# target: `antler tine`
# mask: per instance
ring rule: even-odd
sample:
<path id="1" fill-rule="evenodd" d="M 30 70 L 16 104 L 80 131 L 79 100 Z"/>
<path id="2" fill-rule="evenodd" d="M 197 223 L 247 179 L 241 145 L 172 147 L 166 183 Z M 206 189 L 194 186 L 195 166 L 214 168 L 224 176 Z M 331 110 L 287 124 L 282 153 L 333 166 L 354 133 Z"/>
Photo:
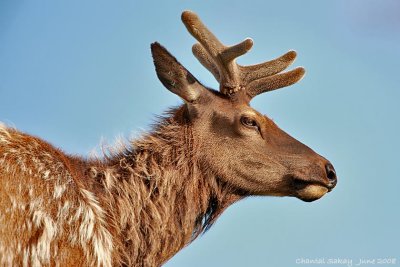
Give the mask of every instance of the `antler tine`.
<path id="1" fill-rule="evenodd" d="M 305 68 L 299 67 L 290 71 L 269 76 L 255 80 L 249 83 L 246 89 L 247 94 L 252 98 L 256 96 L 265 92 L 272 91 L 284 87 L 289 86 L 297 82 L 302 79 L 305 73 Z"/>
<path id="2" fill-rule="evenodd" d="M 201 43 L 212 57 L 217 57 L 224 48 L 224 46 L 211 31 L 209 31 L 205 25 L 201 22 L 199 18 L 194 12 L 190 11 L 184 11 L 182 14 L 182 20 L 187 29 L 191 34 L 194 37 Z"/>
<path id="3" fill-rule="evenodd" d="M 290 51 L 285 54 L 275 59 L 262 63 L 254 65 L 246 66 L 240 66 L 242 78 L 246 84 L 251 82 L 251 81 L 276 74 L 284 70 L 291 65 L 294 61 L 297 55 L 295 51 Z"/>
<path id="4" fill-rule="evenodd" d="M 195 37 L 204 48 L 204 51 L 200 48 L 196 47 L 194 52 L 199 61 L 216 76 L 215 72 L 211 71 L 217 69 L 220 85 L 220 91 L 225 94 L 231 93 L 240 90 L 241 86 L 240 78 L 240 74 L 238 70 L 238 66 L 234 61 L 234 59 L 244 54 L 251 49 L 253 42 L 251 39 L 247 39 L 240 43 L 229 47 L 222 44 L 212 32 L 208 30 L 195 13 L 190 11 L 184 11 L 182 14 L 182 20 L 186 27 L 193 37 Z"/>
<path id="5" fill-rule="evenodd" d="M 273 60 L 254 65 L 246 66 L 242 66 L 236 63 L 235 59 L 249 51 L 253 45 L 253 41 L 249 38 L 238 44 L 231 46 L 226 46 L 220 42 L 214 34 L 210 31 L 206 27 L 195 13 L 190 11 L 184 11 L 182 14 L 182 20 L 191 35 L 196 38 L 199 43 L 195 44 L 192 49 L 193 53 L 203 66 L 209 70 L 220 83 L 220 89 L 221 93 L 228 94 L 241 90 L 245 90 L 248 96 L 252 98 L 259 94 L 291 85 L 297 82 L 305 75 L 305 69 L 300 67 L 284 73 L 280 73 L 292 64 L 296 57 L 296 51 L 290 51 L 283 55 Z"/>
<path id="6" fill-rule="evenodd" d="M 199 43 L 193 44 L 192 51 L 195 56 L 203 66 L 211 72 L 218 82 L 220 82 L 220 79 L 219 72 L 218 68 L 213 61 L 213 60 L 202 45 Z"/>

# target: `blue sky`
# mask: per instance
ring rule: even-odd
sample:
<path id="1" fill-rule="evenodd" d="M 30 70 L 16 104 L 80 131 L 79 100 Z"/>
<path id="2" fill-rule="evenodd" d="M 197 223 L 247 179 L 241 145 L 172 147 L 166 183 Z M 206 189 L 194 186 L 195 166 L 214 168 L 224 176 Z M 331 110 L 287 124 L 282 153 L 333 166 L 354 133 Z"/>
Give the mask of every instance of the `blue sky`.
<path id="1" fill-rule="evenodd" d="M 361 258 L 396 258 L 400 266 L 400 198 L 399 194 L 400 108 L 400 2 L 395 0 L 281 1 L 66 1 L 0 1 L 0 120 L 19 129 L 44 138 L 69 153 L 85 155 L 99 149 L 101 142 L 113 143 L 118 136 L 134 136 L 147 129 L 156 114 L 181 103 L 179 98 L 163 88 L 155 74 L 149 47 L 151 42 L 158 41 L 168 48 L 182 63 L 206 85 L 217 88 L 216 80 L 196 61 L 190 50 L 194 41 L 180 21 L 180 13 L 186 9 L 194 9 L 224 43 L 233 44 L 251 36 L 255 43 L 253 49 L 238 61 L 242 64 L 252 64 L 279 56 L 290 49 L 298 51 L 297 65 L 303 65 L 307 71 L 305 78 L 294 86 L 259 96 L 251 103 L 255 108 L 271 117 L 283 129 L 332 161 L 339 175 L 339 183 L 335 190 L 319 201 L 307 203 L 291 198 L 252 197 L 230 207 L 211 230 L 173 258 L 166 266 L 296 266 L 296 258 L 351 258 L 354 265 Z"/>

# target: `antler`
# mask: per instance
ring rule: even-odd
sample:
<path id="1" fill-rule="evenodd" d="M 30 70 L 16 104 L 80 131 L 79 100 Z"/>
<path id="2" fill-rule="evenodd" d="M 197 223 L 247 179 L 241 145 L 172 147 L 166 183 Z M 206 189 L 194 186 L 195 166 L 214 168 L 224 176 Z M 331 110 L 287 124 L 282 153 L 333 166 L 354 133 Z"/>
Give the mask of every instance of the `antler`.
<path id="1" fill-rule="evenodd" d="M 285 69 L 293 62 L 296 56 L 296 51 L 290 51 L 276 59 L 259 64 L 248 66 L 242 66 L 236 63 L 235 59 L 249 51 L 253 45 L 252 39 L 248 38 L 238 44 L 231 46 L 226 46 L 219 41 L 206 27 L 195 13 L 190 11 L 184 11 L 182 14 L 182 20 L 188 30 L 191 34 L 199 43 L 195 44 L 192 49 L 193 53 L 203 66 L 209 70 L 220 83 L 220 91 L 224 94 L 231 94 L 240 90 L 245 90 L 250 99 L 262 93 L 291 85 L 297 82 L 303 77 L 305 72 L 304 68 L 299 67 L 287 72 L 280 73 Z"/>

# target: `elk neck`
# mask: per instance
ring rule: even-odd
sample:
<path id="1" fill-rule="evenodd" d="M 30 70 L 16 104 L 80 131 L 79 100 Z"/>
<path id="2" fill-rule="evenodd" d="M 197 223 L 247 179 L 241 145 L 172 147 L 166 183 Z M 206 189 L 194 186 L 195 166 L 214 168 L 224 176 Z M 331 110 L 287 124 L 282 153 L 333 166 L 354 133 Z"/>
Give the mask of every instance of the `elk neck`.
<path id="1" fill-rule="evenodd" d="M 198 143 L 193 133 L 192 128 L 185 115 L 185 106 L 172 110 L 155 125 L 152 131 L 133 141 L 119 153 L 111 153 L 101 164 L 97 163 L 90 167 L 89 174 L 93 179 L 92 191 L 96 192 L 111 218 L 115 234 L 120 237 L 118 252 L 122 261 L 131 265 L 130 259 L 142 259 L 143 262 L 132 264 L 143 264 L 147 266 L 158 266 L 167 260 L 202 233 L 208 230 L 217 218 L 229 205 L 242 198 L 240 194 L 235 193 L 230 187 L 224 184 L 203 164 L 199 155 Z"/>

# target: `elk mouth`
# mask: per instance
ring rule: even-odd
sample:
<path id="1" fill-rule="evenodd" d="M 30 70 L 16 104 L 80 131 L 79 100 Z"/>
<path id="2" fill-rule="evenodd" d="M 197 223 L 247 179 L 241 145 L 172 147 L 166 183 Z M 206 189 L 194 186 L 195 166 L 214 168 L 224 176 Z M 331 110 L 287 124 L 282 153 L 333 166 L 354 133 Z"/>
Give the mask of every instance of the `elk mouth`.
<path id="1" fill-rule="evenodd" d="M 292 177 L 292 186 L 294 190 L 294 196 L 306 202 L 311 202 L 317 200 L 332 190 L 334 186 L 329 185 L 320 181 L 311 180 L 307 180 L 297 177 Z"/>

